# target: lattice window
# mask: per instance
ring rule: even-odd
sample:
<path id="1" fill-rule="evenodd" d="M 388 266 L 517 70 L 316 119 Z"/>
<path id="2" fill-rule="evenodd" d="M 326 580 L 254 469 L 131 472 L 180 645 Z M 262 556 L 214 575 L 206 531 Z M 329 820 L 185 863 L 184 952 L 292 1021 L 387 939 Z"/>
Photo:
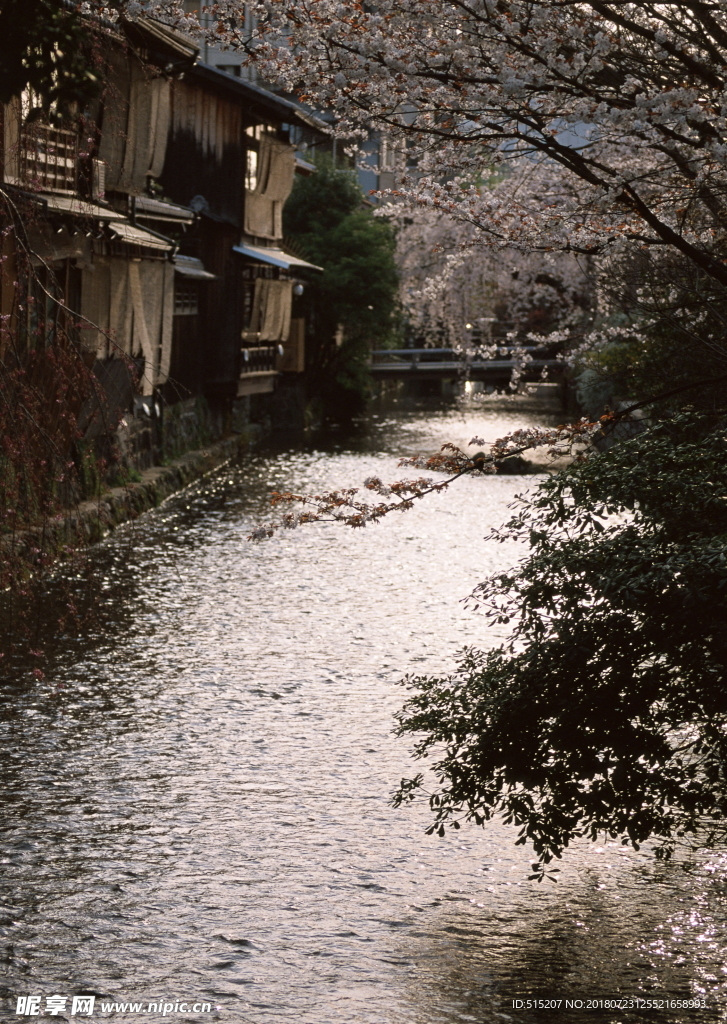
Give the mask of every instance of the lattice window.
<path id="1" fill-rule="evenodd" d="M 175 289 L 174 310 L 174 315 L 197 315 L 199 312 L 199 295 L 197 290 L 194 286 L 178 284 Z"/>
<path id="2" fill-rule="evenodd" d="M 20 158 L 22 179 L 42 189 L 54 191 L 76 192 L 78 184 L 78 137 L 74 131 L 37 124 L 32 124 L 23 131 Z"/>
<path id="3" fill-rule="evenodd" d="M 276 370 L 276 362 L 280 352 L 280 346 L 276 345 L 253 346 L 241 349 L 241 376 L 251 373 L 272 372 Z"/>

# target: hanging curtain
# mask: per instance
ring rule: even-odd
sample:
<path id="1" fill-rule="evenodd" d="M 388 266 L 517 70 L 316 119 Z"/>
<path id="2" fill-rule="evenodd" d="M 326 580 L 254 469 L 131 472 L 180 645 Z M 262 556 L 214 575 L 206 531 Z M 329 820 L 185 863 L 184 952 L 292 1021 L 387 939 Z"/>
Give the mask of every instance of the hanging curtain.
<path id="1" fill-rule="evenodd" d="M 130 295 L 134 314 L 133 324 L 134 348 L 144 356 L 145 366 L 142 382 L 142 390 L 145 395 L 151 394 L 155 388 L 167 380 L 171 356 L 174 274 L 173 265 L 165 261 L 145 260 L 139 263 L 131 261 L 128 265 Z"/>
<path id="2" fill-rule="evenodd" d="M 292 281 L 268 281 L 268 293 L 264 319 L 261 331 L 261 341 L 277 342 L 287 339 L 289 332 L 292 301 Z"/>
<path id="3" fill-rule="evenodd" d="M 257 193 L 247 191 L 245 198 L 245 221 L 244 228 L 246 233 L 261 238 L 276 239 L 275 231 L 276 225 L 274 203 L 265 196 Z"/>
<path id="4" fill-rule="evenodd" d="M 249 328 L 242 335 L 247 342 L 274 342 L 286 340 L 289 333 L 292 302 L 292 281 L 280 281 L 258 278 L 255 283 L 251 321 Z"/>
<path id="5" fill-rule="evenodd" d="M 293 147 L 276 139 L 268 137 L 269 161 L 269 168 L 264 193 L 271 200 L 283 203 L 288 197 L 292 189 L 295 172 L 295 160 Z"/>
<path id="6" fill-rule="evenodd" d="M 282 239 L 282 207 L 292 188 L 295 171 L 295 159 L 293 147 L 266 134 L 261 137 L 259 146 L 256 187 L 254 191 L 245 191 L 245 220 L 244 229 L 246 233 L 257 237 L 275 240 Z"/>
<path id="7" fill-rule="evenodd" d="M 171 101 L 170 82 L 162 77 L 150 78 L 144 67 L 135 58 L 116 53 L 110 59 L 105 97 L 99 157 L 106 163 L 106 188 L 138 195 L 145 191 L 149 175 L 158 176 L 163 169 L 170 121 Z"/>
<path id="8" fill-rule="evenodd" d="M 84 347 L 95 347 L 98 359 L 144 356 L 145 367 L 141 383 L 143 393 L 147 395 L 167 380 L 171 361 L 174 286 L 174 268 L 172 262 L 151 259 L 133 260 L 114 258 L 96 260 L 93 271 L 83 271 L 81 313 L 90 323 L 81 327 Z"/>
<path id="9" fill-rule="evenodd" d="M 109 356 L 121 356 L 126 355 L 135 356 L 141 353 L 134 350 L 134 341 L 132 336 L 133 320 L 133 311 L 129 293 L 129 262 L 123 258 L 114 258 L 109 260 L 110 278 L 109 321 L 109 332 L 111 339 L 109 346 Z"/>

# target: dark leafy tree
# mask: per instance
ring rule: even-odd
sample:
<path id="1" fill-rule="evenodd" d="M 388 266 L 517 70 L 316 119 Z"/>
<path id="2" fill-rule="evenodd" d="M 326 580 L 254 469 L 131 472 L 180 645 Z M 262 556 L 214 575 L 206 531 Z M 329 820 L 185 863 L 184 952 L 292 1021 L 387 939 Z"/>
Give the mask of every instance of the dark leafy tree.
<path id="1" fill-rule="evenodd" d="M 62 114 L 75 106 L 82 107 L 100 90 L 100 77 L 91 55 L 92 42 L 91 21 L 60 0 L 3 0 L 0 10 L 0 103 L 6 103 L 27 89 L 31 90 L 40 110 L 48 111 L 52 109 Z"/>
<path id="2" fill-rule="evenodd" d="M 689 391 L 688 399 L 693 406 L 704 411 L 718 410 L 723 406 L 724 390 L 723 378 L 727 370 L 727 349 L 724 336 L 724 325 L 727 314 L 727 294 L 721 285 L 708 275 L 698 271 L 678 254 L 643 251 L 605 262 L 599 273 L 599 315 L 592 334 L 582 352 L 572 359 L 581 375 L 577 386 L 586 411 L 599 415 L 605 401 L 614 408 L 621 401 L 635 400 L 659 391 L 670 392 L 679 387 Z M 678 410 L 684 401 L 685 391 L 678 391 L 661 408 L 661 413 Z"/>
<path id="3" fill-rule="evenodd" d="M 312 328 L 307 344 L 307 364 L 313 397 L 324 418 L 341 422 L 362 413 L 372 384 L 368 368 L 368 353 L 372 345 L 385 346 L 396 330 L 398 276 L 394 257 L 396 241 L 389 222 L 374 217 L 371 209 L 364 207 L 364 199 L 353 172 L 336 169 L 328 157 L 318 161 L 318 173 L 297 180 L 285 208 L 284 225 L 287 239 L 310 260 L 324 269 L 321 275 L 312 276 L 304 297 L 307 318 Z"/>
<path id="4" fill-rule="evenodd" d="M 540 860 L 537 875 L 577 837 L 605 834 L 636 846 L 651 838 L 659 842 L 657 853 L 666 857 L 681 838 L 710 843 L 723 834 L 727 801 L 727 437 L 723 424 L 685 413 L 576 464 L 541 484 L 493 539 L 528 539 L 531 553 L 513 570 L 495 575 L 476 589 L 472 599 L 497 623 L 513 627 L 508 642 L 491 651 L 466 650 L 455 673 L 445 678 L 412 677 L 407 682 L 414 692 L 399 715 L 399 733 L 417 737 L 416 756 L 433 758 L 438 785 L 428 798 L 435 816 L 429 832 L 458 828 L 462 818 L 482 824 L 499 814 L 519 828 L 519 843 L 531 843 Z M 402 781 L 395 803 L 411 800 L 427 785 L 422 775 Z"/>

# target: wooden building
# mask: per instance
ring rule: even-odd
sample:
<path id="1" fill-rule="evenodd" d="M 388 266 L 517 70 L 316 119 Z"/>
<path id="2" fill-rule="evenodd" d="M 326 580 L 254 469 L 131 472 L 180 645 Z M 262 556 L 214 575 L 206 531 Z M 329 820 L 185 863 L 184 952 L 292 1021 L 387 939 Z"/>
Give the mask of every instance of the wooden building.
<path id="1" fill-rule="evenodd" d="M 297 170 L 310 174 L 311 166 L 296 157 L 295 144 L 321 132 L 321 126 L 297 105 L 214 68 L 198 63 L 183 79 L 173 82 L 169 140 L 166 159 L 159 181 L 163 194 L 196 214 L 196 225 L 181 239 L 180 254 L 197 261 L 214 277 L 205 282 L 189 273 L 184 282 L 189 303 L 188 324 L 176 329 L 178 361 L 173 364 L 172 377 L 189 387 L 186 373 L 204 374 L 206 392 L 211 399 L 230 402 L 239 397 L 272 392 L 281 372 L 303 371 L 302 327 L 292 316 L 293 287 L 301 273 L 319 269 L 282 250 L 282 209 Z"/>
<path id="2" fill-rule="evenodd" d="M 272 393 L 281 377 L 303 370 L 302 325 L 292 316 L 293 288 L 299 275 L 316 269 L 282 250 L 282 208 L 297 169 L 311 171 L 295 154 L 295 144 L 321 132 L 321 126 L 297 105 L 201 63 L 195 43 L 154 20 L 143 18 L 114 26 L 95 24 L 105 66 L 103 96 L 82 116 L 62 126 L 27 119 L 25 96 L 1 110 L 2 182 L 19 215 L 12 231 L 5 234 L 1 300 L 7 341 L 11 330 L 14 342 L 53 344 L 53 333 L 64 317 L 103 387 L 105 399 L 98 409 L 81 411 L 86 436 L 112 431 L 126 412 L 157 421 L 149 437 L 160 436 L 159 421 L 170 404 L 204 395 L 222 422 L 239 398 Z M 34 267 L 21 302 L 10 283 L 16 279 L 20 245 Z"/>

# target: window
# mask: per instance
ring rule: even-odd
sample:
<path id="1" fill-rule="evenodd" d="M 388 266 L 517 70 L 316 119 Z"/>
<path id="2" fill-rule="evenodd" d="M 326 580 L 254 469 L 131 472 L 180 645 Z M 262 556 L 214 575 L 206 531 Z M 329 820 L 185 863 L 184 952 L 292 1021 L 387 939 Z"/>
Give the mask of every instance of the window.
<path id="1" fill-rule="evenodd" d="M 42 189 L 73 192 L 77 189 L 78 139 L 76 132 L 44 125 L 33 121 L 23 129 L 20 158 L 22 179 Z"/>
<path id="2" fill-rule="evenodd" d="M 258 152 L 253 149 L 247 149 L 247 156 L 245 186 L 248 191 L 253 192 L 256 190 L 257 186 Z"/>
<path id="3" fill-rule="evenodd" d="M 199 296 L 196 288 L 194 285 L 178 283 L 175 288 L 174 311 L 174 315 L 197 315 L 199 311 Z"/>

